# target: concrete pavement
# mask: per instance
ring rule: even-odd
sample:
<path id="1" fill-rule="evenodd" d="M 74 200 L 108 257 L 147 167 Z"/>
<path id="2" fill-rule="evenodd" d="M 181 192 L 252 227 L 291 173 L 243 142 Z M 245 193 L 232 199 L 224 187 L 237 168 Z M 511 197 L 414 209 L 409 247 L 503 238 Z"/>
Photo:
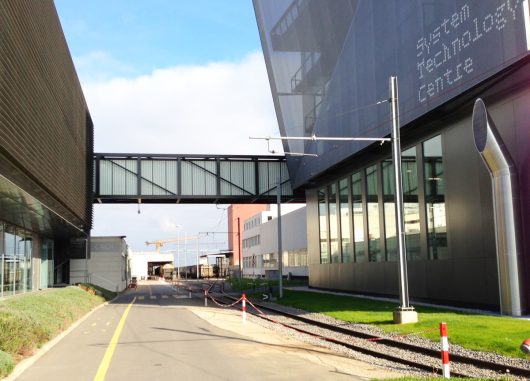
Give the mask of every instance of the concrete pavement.
<path id="1" fill-rule="evenodd" d="M 344 358 L 325 349 L 308 345 L 290 338 L 286 338 L 249 321 L 247 325 L 242 325 L 241 316 L 237 311 L 204 306 L 203 298 L 188 299 L 185 291 L 178 293 L 170 285 L 159 282 L 141 282 L 137 289 L 129 290 L 111 303 L 95 312 L 16 379 L 21 381 L 32 380 L 46 381 L 69 380 L 89 381 L 140 380 L 278 380 L 302 377 L 306 380 L 347 380 L 397 376 L 397 374 L 360 362 Z M 108 356 L 113 336 L 116 341 L 114 351 Z M 108 368 L 102 374 L 101 367 L 106 361 Z M 124 313 L 129 305 L 130 309 L 125 319 Z"/>

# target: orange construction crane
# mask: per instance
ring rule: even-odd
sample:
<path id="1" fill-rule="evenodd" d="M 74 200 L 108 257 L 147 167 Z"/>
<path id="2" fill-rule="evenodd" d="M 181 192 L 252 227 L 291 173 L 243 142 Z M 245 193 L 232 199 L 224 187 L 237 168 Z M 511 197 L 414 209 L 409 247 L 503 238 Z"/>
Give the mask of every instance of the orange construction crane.
<path id="1" fill-rule="evenodd" d="M 196 240 L 199 238 L 196 236 L 193 236 L 189 237 L 182 237 L 174 239 L 160 240 L 156 240 L 151 242 L 147 241 L 144 243 L 147 245 L 155 245 L 156 251 L 159 252 L 161 247 L 169 243 L 174 243 L 182 241 L 192 240 Z"/>

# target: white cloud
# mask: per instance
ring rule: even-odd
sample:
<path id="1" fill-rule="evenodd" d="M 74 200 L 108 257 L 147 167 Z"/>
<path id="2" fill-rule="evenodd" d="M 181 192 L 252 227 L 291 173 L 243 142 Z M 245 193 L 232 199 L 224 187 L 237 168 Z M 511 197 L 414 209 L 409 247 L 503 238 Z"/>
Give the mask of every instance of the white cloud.
<path id="1" fill-rule="evenodd" d="M 76 70 L 81 81 L 84 83 L 92 81 L 107 81 L 113 78 L 118 73 L 125 73 L 129 75 L 134 75 L 136 71 L 133 66 L 124 63 L 111 56 L 110 54 L 104 51 L 93 51 L 85 55 L 72 58 L 74 59 Z"/>
<path id="2" fill-rule="evenodd" d="M 201 66 L 179 66 L 157 70 L 150 74 L 134 78 L 93 79 L 84 82 L 83 87 L 95 127 L 95 152 L 206 154 L 268 154 L 266 143 L 262 141 L 249 141 L 248 136 L 279 135 L 263 57 L 261 53 L 252 53 L 239 62 L 216 62 Z M 137 214 L 137 205 L 96 205 L 93 235 L 126 235 L 129 245 L 136 251 L 146 250 L 145 241 L 174 238 L 177 234 L 176 224 L 180 224 L 187 235 L 208 231 L 226 231 L 226 212 L 213 205 L 141 205 L 142 214 Z M 227 236 L 217 236 L 215 240 L 221 242 L 227 247 Z M 281 149 L 280 144 L 274 146 L 275 151 Z M 214 248 L 214 244 L 203 248 Z"/>
<path id="3" fill-rule="evenodd" d="M 262 53 L 252 53 L 240 62 L 216 62 L 201 66 L 180 66 L 156 70 L 152 74 L 130 79 L 118 78 L 107 81 L 94 81 L 84 83 L 83 87 L 95 126 L 95 149 L 99 152 L 119 152 L 209 154 L 268 154 L 264 141 L 249 141 L 249 135 L 278 135 L 278 129 Z"/>

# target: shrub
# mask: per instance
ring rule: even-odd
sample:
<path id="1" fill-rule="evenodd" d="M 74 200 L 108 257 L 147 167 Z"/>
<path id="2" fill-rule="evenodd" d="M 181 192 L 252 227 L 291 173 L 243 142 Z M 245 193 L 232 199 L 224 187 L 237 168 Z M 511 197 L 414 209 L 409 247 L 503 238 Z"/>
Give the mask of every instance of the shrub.
<path id="1" fill-rule="evenodd" d="M 12 357 L 8 353 L 1 351 L 0 352 L 0 377 L 4 377 L 9 374 L 13 370 L 14 366 L 14 363 Z"/>
<path id="2" fill-rule="evenodd" d="M 37 348 L 58 334 L 76 320 L 96 306 L 104 301 L 103 297 L 96 296 L 86 292 L 77 287 L 68 287 L 61 289 L 51 289 L 37 293 L 18 295 L 0 302 L 0 372 L 6 370 L 12 371 L 12 364 L 29 355 Z"/>

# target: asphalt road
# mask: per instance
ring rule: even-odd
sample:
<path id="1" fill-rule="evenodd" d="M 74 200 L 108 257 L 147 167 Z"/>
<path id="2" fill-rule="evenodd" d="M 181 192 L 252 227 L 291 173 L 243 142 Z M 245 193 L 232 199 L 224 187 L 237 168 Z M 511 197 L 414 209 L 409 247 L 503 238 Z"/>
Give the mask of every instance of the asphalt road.
<path id="1" fill-rule="evenodd" d="M 243 325 L 237 313 L 210 306 L 204 309 L 204 300 L 197 296 L 189 300 L 185 291 L 178 292 L 168 284 L 151 282 L 142 284 L 135 290 L 128 291 L 113 302 L 96 311 L 18 377 L 19 381 L 33 380 L 44 381 L 71 380 L 79 381 L 196 380 L 279 380 L 298 378 L 306 380 L 340 380 L 365 379 L 376 375 L 359 376 L 358 372 L 345 372 L 326 359 L 335 356 L 323 353 L 318 348 L 284 342 L 280 337 L 271 341 L 274 334 L 252 323 Z"/>

